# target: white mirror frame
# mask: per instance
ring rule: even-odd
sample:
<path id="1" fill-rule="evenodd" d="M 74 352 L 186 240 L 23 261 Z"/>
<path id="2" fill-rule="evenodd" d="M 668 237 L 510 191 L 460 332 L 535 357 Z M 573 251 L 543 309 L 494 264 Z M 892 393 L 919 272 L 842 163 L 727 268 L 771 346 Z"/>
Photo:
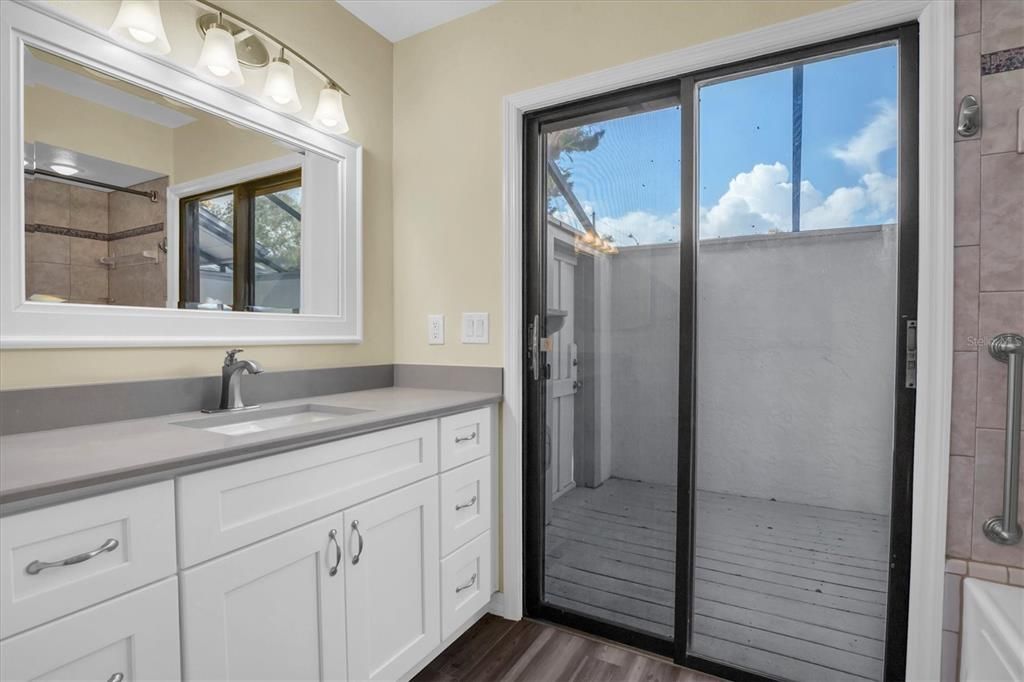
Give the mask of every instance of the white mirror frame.
<path id="1" fill-rule="evenodd" d="M 358 343 L 362 341 L 362 146 L 325 133 L 305 123 L 266 108 L 237 93 L 199 79 L 183 67 L 129 50 L 99 31 L 40 3 L 0 1 L 0 92 L 4 97 L 0 116 L 0 258 L 0 348 L 22 348 L 162 346 L 192 346 L 238 344 L 299 344 Z M 317 313 L 287 314 L 31 302 L 25 300 L 25 221 L 23 155 L 23 63 L 26 46 L 37 47 L 322 156 L 305 155 L 321 166 L 312 187 L 304 187 L 304 195 L 317 195 L 317 202 L 304 199 L 302 259 L 303 274 L 311 259 L 329 256 L 336 265 L 332 269 L 318 268 L 322 282 L 302 282 L 303 310 Z M 337 225 L 338 230 L 306 230 L 306 223 Z M 169 243 L 177 229 L 168 222 Z"/>

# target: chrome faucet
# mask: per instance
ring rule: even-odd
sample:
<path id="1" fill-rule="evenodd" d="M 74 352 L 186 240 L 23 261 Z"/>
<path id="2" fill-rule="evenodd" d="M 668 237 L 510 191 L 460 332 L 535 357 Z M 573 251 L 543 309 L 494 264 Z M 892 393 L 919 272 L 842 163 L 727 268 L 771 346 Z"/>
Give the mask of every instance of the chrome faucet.
<path id="1" fill-rule="evenodd" d="M 248 406 L 244 404 L 241 394 L 241 375 L 246 372 L 255 375 L 264 371 L 259 363 L 248 360 L 236 360 L 236 354 L 243 352 L 243 349 L 229 349 L 226 354 L 222 370 L 221 396 L 219 408 L 212 410 L 202 410 L 207 413 L 252 409 L 260 406 L 256 405 Z"/>

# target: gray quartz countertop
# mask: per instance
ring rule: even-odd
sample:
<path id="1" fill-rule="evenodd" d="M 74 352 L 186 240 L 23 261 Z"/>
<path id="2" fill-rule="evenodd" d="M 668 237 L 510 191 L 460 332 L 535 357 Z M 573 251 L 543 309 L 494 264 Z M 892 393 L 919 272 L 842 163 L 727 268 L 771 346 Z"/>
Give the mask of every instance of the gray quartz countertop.
<path id="1" fill-rule="evenodd" d="M 28 433 L 0 437 L 0 509 L 5 515 L 44 503 L 59 503 L 61 497 L 73 498 L 86 489 L 90 494 L 151 482 L 301 447 L 462 411 L 498 402 L 499 394 L 416 388 L 392 387 L 283 401 L 262 405 L 262 410 L 292 405 L 309 404 L 354 408 L 368 411 L 308 424 L 280 428 L 254 434 L 231 436 L 175 424 L 185 420 L 203 418 L 201 412 L 193 412 Z M 258 419 L 260 410 L 245 413 Z"/>

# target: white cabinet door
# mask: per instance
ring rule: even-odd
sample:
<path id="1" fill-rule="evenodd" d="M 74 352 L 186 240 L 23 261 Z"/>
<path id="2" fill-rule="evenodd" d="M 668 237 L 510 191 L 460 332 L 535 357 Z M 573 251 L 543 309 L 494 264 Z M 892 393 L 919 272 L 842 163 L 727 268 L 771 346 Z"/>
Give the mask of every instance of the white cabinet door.
<path id="1" fill-rule="evenodd" d="M 90 682 L 152 680 L 174 680 L 180 677 L 180 659 L 178 643 L 178 598 L 176 577 L 163 581 L 81 611 L 0 642 L 0 678 L 6 682 L 26 680 L 81 680 Z"/>
<path id="2" fill-rule="evenodd" d="M 433 478 L 370 501 L 346 511 L 346 572 L 345 576 L 349 641 L 349 678 L 355 680 L 392 680 L 401 676 L 440 644 L 438 482 Z"/>
<path id="3" fill-rule="evenodd" d="M 182 606 L 184 678 L 194 680 L 292 680 L 345 679 L 346 673 L 345 603 L 342 514 L 336 514 L 187 570 L 182 573 Z"/>

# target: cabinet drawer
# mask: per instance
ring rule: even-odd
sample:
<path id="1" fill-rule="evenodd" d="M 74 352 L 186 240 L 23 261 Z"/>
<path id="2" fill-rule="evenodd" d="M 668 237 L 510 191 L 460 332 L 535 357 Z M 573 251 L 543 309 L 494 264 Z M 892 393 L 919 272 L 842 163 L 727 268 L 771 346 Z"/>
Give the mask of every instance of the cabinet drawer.
<path id="1" fill-rule="evenodd" d="M 171 575 L 175 572 L 175 541 L 173 481 L 158 483 L 44 508 L 0 519 L 0 612 L 0 639 Z"/>
<path id="2" fill-rule="evenodd" d="M 491 584 L 491 544 L 490 533 L 486 532 L 441 561 L 441 573 L 442 642 L 448 638 L 474 614 L 489 603 L 492 591 Z"/>
<path id="3" fill-rule="evenodd" d="M 486 457 L 441 474 L 440 496 L 441 506 L 441 552 L 443 556 L 448 554 L 469 540 L 490 528 L 491 522 L 491 474 L 492 458 Z"/>
<path id="4" fill-rule="evenodd" d="M 341 440 L 182 477 L 177 485 L 180 552 L 181 566 L 189 566 L 308 522 L 385 492 L 435 474 L 438 468 L 436 419 L 365 435 Z"/>
<path id="5" fill-rule="evenodd" d="M 168 579 L 98 605 L 0 642 L 0 678 L 7 682 L 42 679 L 103 681 L 117 679 L 132 682 L 136 680 L 180 680 L 177 578 Z"/>
<path id="6" fill-rule="evenodd" d="M 481 457 L 492 454 L 492 428 L 493 410 L 490 406 L 476 410 L 441 418 L 440 423 L 441 453 L 441 470 L 447 470 Z"/>

